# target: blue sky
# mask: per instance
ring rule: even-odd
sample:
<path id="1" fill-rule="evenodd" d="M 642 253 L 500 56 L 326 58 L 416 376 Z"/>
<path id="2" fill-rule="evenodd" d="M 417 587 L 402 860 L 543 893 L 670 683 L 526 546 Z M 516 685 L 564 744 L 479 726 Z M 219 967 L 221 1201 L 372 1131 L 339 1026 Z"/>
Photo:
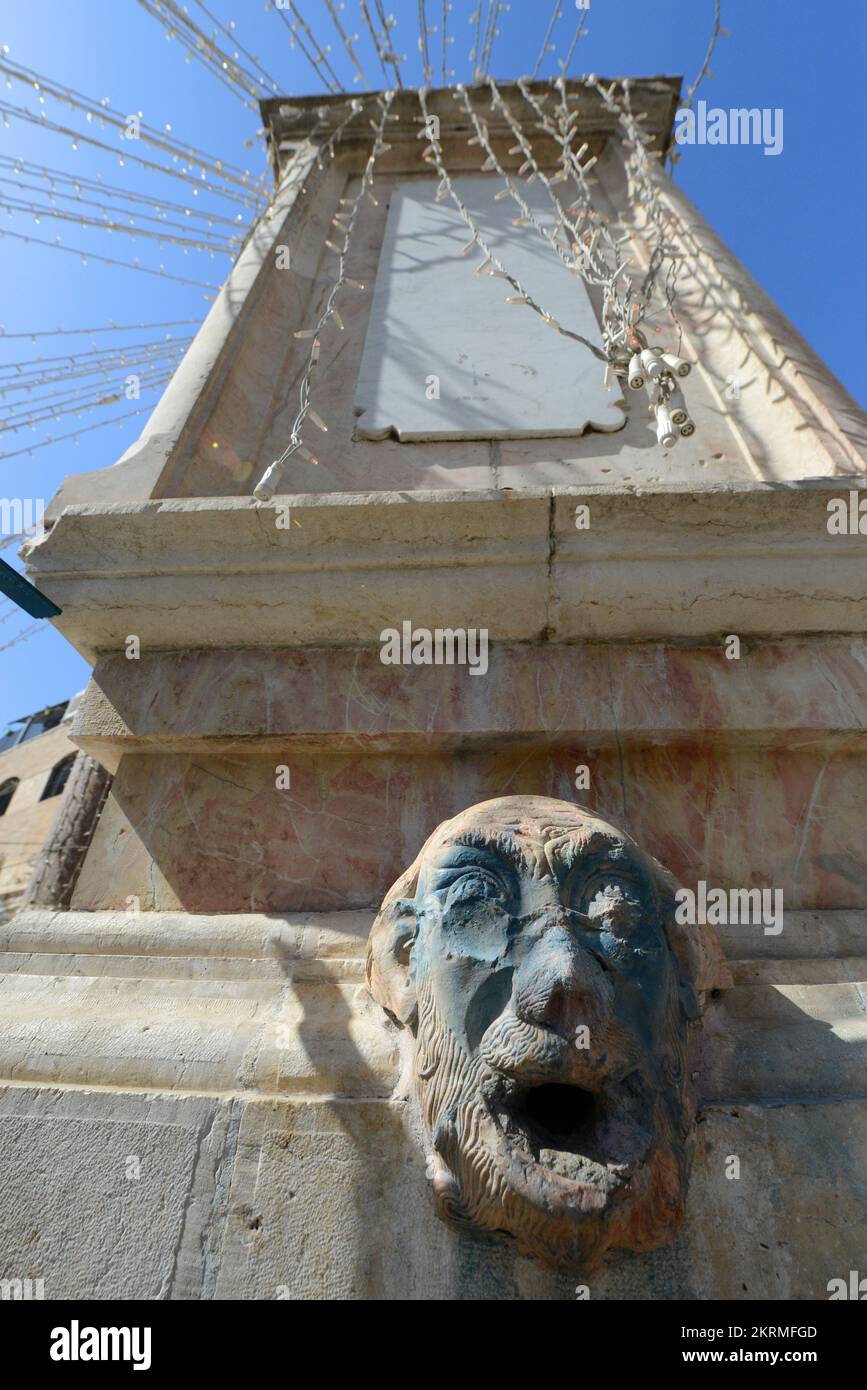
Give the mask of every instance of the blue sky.
<path id="1" fill-rule="evenodd" d="M 828 0 L 822 7 L 797 0 L 723 0 L 723 22 L 732 35 L 721 40 L 701 96 L 710 106 L 783 108 L 785 145 L 779 157 L 765 157 L 760 148 L 706 145 L 685 149 L 675 176 L 695 204 L 856 397 L 864 399 L 867 358 L 862 339 L 864 188 L 864 63 L 867 56 L 867 9 L 862 0 Z M 142 111 L 144 121 L 259 176 L 266 168 L 257 115 L 184 52 L 137 0 L 40 0 L 39 4 L 7 6 L 0 22 L 0 46 L 9 45 L 8 58 L 126 113 Z M 202 319 L 213 291 L 0 237 L 0 320 L 7 335 L 46 329 Z M 586 28 L 570 71 L 618 75 L 682 74 L 691 81 L 702 61 L 712 24 L 713 0 L 592 0 Z M 116 136 L 46 98 L 48 118 L 111 144 L 118 154 L 99 151 L 10 117 L 0 129 L 0 153 L 184 204 L 190 197 L 185 183 L 135 167 Z M 121 414 L 139 404 L 142 416 L 3 461 L 2 496 L 49 500 L 66 473 L 106 467 L 136 438 L 158 394 L 144 391 L 140 402 L 123 402 L 103 414 Z M 46 625 L 36 635 L 0 652 L 0 734 L 6 720 L 67 697 L 85 684 L 89 669 L 58 633 Z M 31 213 L 2 211 L 0 228 L 129 261 L 211 285 L 222 282 L 229 259 L 43 218 L 37 227 Z M 264 65 L 285 95 L 324 90 L 278 15 L 260 0 L 206 0 L 207 6 Z M 508 78 L 532 71 L 553 6 L 552 0 L 512 0 L 493 50 L 493 75 Z M 0 364 L 92 348 L 90 338 L 0 339 Z M 418 79 L 417 0 L 391 0 L 385 10 L 397 17 L 395 48 L 410 55 L 404 75 Z M 468 81 L 474 0 L 452 0 L 450 64 Z M 352 69 L 320 0 L 297 0 L 319 42 L 333 41 L 332 61 L 345 86 L 352 88 Z M 374 85 L 382 79 L 356 0 L 345 0 L 344 26 L 362 34 L 357 51 Z M 18 84 L 0 86 L 0 100 L 39 111 L 38 94 Z M 578 10 L 566 0 L 554 38 L 562 55 L 572 38 Z M 0 649 L 32 621 L 0 606 Z M 40 442 L 48 428 L 0 437 L 0 453 Z M 195 204 L 231 221 L 239 207 L 202 193 Z M 196 0 L 186 0 L 191 14 L 209 34 L 213 26 Z M 125 341 L 194 332 L 194 327 L 127 335 Z M 440 0 L 427 0 L 430 23 L 439 23 Z M 75 429 L 75 416 L 54 425 L 56 435 Z M 439 35 L 430 39 L 437 73 Z M 146 148 L 129 143 L 128 151 L 149 155 Z M 0 182 L 0 205 L 12 186 Z M 80 421 L 82 428 L 101 417 L 95 413 Z M 551 55 L 540 71 L 555 72 Z"/>

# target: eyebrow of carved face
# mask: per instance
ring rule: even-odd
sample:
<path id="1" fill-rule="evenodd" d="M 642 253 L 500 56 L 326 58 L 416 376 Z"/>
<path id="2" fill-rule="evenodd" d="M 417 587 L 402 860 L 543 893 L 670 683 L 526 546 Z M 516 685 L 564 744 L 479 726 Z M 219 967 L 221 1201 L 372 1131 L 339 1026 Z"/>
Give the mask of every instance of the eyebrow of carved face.
<path id="1" fill-rule="evenodd" d="M 652 876 L 641 852 L 615 829 L 598 824 L 567 830 L 562 827 L 540 827 L 538 836 L 517 835 L 509 828 L 493 834 L 466 828 L 454 838 L 447 838 L 431 850 L 429 860 L 424 866 L 418 887 L 421 896 L 450 887 L 460 874 L 483 868 L 501 879 L 514 902 L 521 896 L 521 879 L 552 879 L 559 892 L 571 900 L 578 883 L 601 873 L 611 873 L 649 887 Z"/>
<path id="2" fill-rule="evenodd" d="M 600 869 L 606 869 L 626 875 L 644 878 L 647 874 L 646 866 L 641 857 L 637 856 L 629 842 L 616 835 L 601 830 L 595 830 L 585 840 L 577 840 L 573 837 L 563 838 L 546 846 L 546 856 L 553 872 L 559 880 L 569 876 L 578 868 L 585 868 L 589 872 Z"/>
<path id="3" fill-rule="evenodd" d="M 447 876 L 454 877 L 457 873 L 470 871 L 474 868 L 483 868 L 500 876 L 512 891 L 517 891 L 520 877 L 531 869 L 519 846 L 501 842 L 492 845 L 488 837 L 475 836 L 470 832 L 465 832 L 458 838 L 439 847 L 425 867 L 424 878 L 429 889 L 437 879 Z"/>

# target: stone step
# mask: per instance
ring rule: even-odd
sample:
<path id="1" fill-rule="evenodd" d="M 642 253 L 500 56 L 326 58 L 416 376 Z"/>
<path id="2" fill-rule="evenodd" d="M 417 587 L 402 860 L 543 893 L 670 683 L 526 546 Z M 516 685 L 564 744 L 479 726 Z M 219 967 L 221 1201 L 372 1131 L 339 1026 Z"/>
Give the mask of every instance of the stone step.
<path id="1" fill-rule="evenodd" d="M 292 981 L 169 980 L 28 974 L 0 975 L 0 1079 L 58 1085 L 123 1085 L 152 1091 L 175 1090 L 228 1094 L 250 1091 L 269 1096 L 291 1093 L 342 1094 L 359 1097 L 391 1094 L 396 1080 L 397 1035 L 367 995 L 363 983 L 299 978 Z M 867 1098 L 867 960 L 807 963 L 807 975 L 792 967 L 790 980 L 744 979 L 708 1006 L 697 1087 L 703 1101 L 717 1103 Z M 762 963 L 742 963 L 758 970 Z"/>
<path id="2" fill-rule="evenodd" d="M 234 958 L 244 960 L 293 960 L 364 956 L 368 934 L 375 914 L 372 910 L 287 914 L 242 913 L 236 914 L 205 914 L 111 910 L 89 912 L 28 908 L 0 928 L 0 952 L 45 953 L 56 956 L 86 954 L 178 959 Z"/>
<path id="3" fill-rule="evenodd" d="M 0 1081 L 58 1086 L 122 1087 L 150 1092 L 173 1091 L 200 1094 L 388 1096 L 394 1089 L 397 1069 L 396 1030 L 387 1023 L 361 983 L 301 981 L 124 978 L 17 974 L 0 975 Z"/>
<path id="4" fill-rule="evenodd" d="M 397 1076 L 397 1033 L 368 997 L 364 983 L 364 955 L 372 912 L 348 912 L 286 917 L 247 914 L 209 917 L 151 913 L 77 913 L 28 910 L 0 931 L 0 1080 L 67 1086 L 116 1086 L 214 1094 L 339 1094 L 359 1098 L 391 1095 Z M 867 914 L 856 912 L 790 913 L 780 936 L 765 936 L 761 928 L 725 928 L 720 931 L 731 965 L 734 987 L 708 1002 L 696 1074 L 698 1094 L 705 1103 L 777 1103 L 782 1100 L 853 1099 L 867 1096 Z"/>
<path id="5" fill-rule="evenodd" d="M 867 958 L 846 958 L 838 960 L 740 961 L 733 963 L 734 988 L 709 1003 L 704 1022 L 703 1051 L 705 1064 L 700 1087 L 703 1100 L 725 1103 L 749 1101 L 773 1103 L 783 1100 L 867 1098 Z"/>

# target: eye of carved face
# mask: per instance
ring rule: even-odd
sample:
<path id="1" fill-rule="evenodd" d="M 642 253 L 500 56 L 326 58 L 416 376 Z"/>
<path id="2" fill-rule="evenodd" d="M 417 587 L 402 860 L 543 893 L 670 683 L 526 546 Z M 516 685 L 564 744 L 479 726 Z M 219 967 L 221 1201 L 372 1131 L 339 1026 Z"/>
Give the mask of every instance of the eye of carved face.
<path id="1" fill-rule="evenodd" d="M 471 848 L 459 847 L 447 856 L 442 864 L 434 869 L 431 877 L 430 892 L 439 905 L 441 928 L 448 949 L 459 956 L 486 961 L 494 961 L 504 954 L 508 946 L 511 915 L 515 905 L 515 885 L 492 859 L 482 863 Z"/>
<path id="2" fill-rule="evenodd" d="M 594 925 L 605 926 L 610 932 L 624 933 L 640 925 L 645 911 L 637 887 L 634 883 L 607 873 L 601 873 L 594 876 L 584 888 L 579 909 Z"/>
<path id="3" fill-rule="evenodd" d="M 447 912 L 456 912 L 464 917 L 480 903 L 493 903 L 505 908 L 508 903 L 508 892 L 504 882 L 486 869 L 479 867 L 446 871 L 445 881 L 440 887 L 440 892 L 445 891 L 445 900 L 444 907 Z"/>
<path id="4" fill-rule="evenodd" d="M 671 920 L 660 905 L 673 891 L 660 870 L 621 832 L 571 805 L 540 798 L 508 798 L 476 807 L 434 833 L 409 876 L 415 897 L 387 899 L 371 934 L 369 976 L 373 991 L 395 1017 L 407 1019 L 413 1031 L 417 1098 L 428 1139 L 428 1166 L 439 1211 L 448 1221 L 513 1234 L 522 1250 L 557 1263 L 587 1266 L 611 1248 L 649 1249 L 670 1239 L 678 1225 L 686 1179 L 691 1110 L 686 1083 L 687 1022 L 681 1000 L 682 968 L 670 945 Z"/>

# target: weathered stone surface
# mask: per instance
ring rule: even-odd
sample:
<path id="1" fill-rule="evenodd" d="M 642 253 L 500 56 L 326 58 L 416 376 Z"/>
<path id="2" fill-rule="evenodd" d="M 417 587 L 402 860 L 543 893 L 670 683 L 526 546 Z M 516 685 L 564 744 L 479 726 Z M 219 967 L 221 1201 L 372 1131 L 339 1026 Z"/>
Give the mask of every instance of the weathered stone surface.
<path id="1" fill-rule="evenodd" d="M 4 1194 L 0 1222 L 0 1279 L 44 1279 L 45 1299 L 144 1299 L 213 1297 L 215 1248 L 213 1237 L 225 1199 L 223 1188 L 234 1147 L 237 1119 L 232 1105 L 204 1099 L 117 1095 L 5 1086 L 0 1094 L 0 1182 Z"/>
<path id="2" fill-rule="evenodd" d="M 64 606 L 59 628 L 100 667 L 80 740 L 118 776 L 69 913 L 29 912 L 7 929 L 0 979 L 0 1113 L 4 1121 L 2 1277 L 45 1278 L 48 1295 L 196 1298 L 574 1298 L 575 1282 L 481 1235 L 454 1232 L 436 1219 L 402 1075 L 398 1033 L 363 989 L 362 946 L 375 904 L 441 819 L 487 797 L 548 795 L 574 802 L 577 765 L 590 768 L 589 808 L 625 827 L 687 884 L 780 888 L 785 898 L 784 930 L 721 928 L 736 984 L 706 1004 L 701 1047 L 692 1047 L 687 1076 L 701 1106 L 682 1232 L 661 1250 L 624 1254 L 588 1278 L 591 1298 L 817 1298 L 864 1258 L 865 1035 L 864 846 L 864 536 L 828 534 L 828 502 L 864 487 L 864 423 L 850 399 L 662 173 L 659 188 L 672 244 L 680 253 L 678 324 L 658 319 L 660 340 L 684 342 L 696 433 L 670 453 L 656 449 L 643 400 L 628 399 L 625 428 L 606 437 L 407 444 L 356 440 L 353 403 L 371 296 L 341 296 L 345 330 L 325 333 L 313 404 L 329 424 L 318 467 L 293 461 L 280 484 L 292 524 L 249 496 L 260 471 L 287 445 L 307 343 L 292 332 L 313 326 L 332 288 L 334 260 L 322 243 L 340 198 L 356 191 L 371 137 L 363 120 L 321 172 L 309 145 L 284 160 L 288 116 L 269 106 L 277 166 L 287 177 L 139 442 L 115 468 L 68 479 L 29 558 L 36 583 Z M 489 674 L 376 666 L 381 630 L 408 620 L 421 627 L 487 627 L 491 640 Z M 416 97 L 402 91 L 378 176 L 379 207 L 364 200 L 347 271 L 374 282 L 390 195 L 420 171 Z M 578 95 L 604 210 L 630 233 L 624 256 L 645 267 L 608 115 Z M 451 169 L 478 170 L 449 94 L 433 96 Z M 676 79 L 633 86 L 661 140 L 671 125 Z M 300 130 L 321 137 L 319 98 L 301 101 Z M 742 638 L 741 660 L 724 664 L 721 641 L 731 632 Z M 276 240 L 292 248 L 292 272 L 276 271 Z M 498 156 L 513 141 L 490 112 Z M 128 635 L 141 639 L 140 661 L 123 656 Z M 291 768 L 291 787 L 275 788 L 276 765 Z M 128 1157 L 146 1159 L 138 1180 L 125 1172 Z"/>
<path id="3" fill-rule="evenodd" d="M 73 907 L 87 909 L 121 908 L 132 894 L 143 909 L 207 911 L 326 911 L 375 906 L 438 822 L 479 801 L 506 794 L 548 795 L 578 802 L 620 822 L 685 884 L 780 888 L 787 909 L 867 906 L 864 811 L 867 800 L 867 764 L 861 751 L 846 751 L 848 734 L 839 753 L 833 739 L 824 747 L 758 749 L 735 743 L 719 747 L 703 739 L 646 745 L 609 740 L 601 751 L 578 737 L 549 747 L 535 741 L 496 740 L 493 747 L 454 752 L 448 749 L 410 756 L 293 749 L 291 742 L 265 753 L 246 747 L 218 754 L 133 754 L 123 758 L 75 891 Z M 575 792 L 578 765 L 590 768 L 590 788 Z M 276 766 L 290 767 L 291 788 L 276 788 Z M 325 834 L 331 850 L 321 853 Z"/>
<path id="4" fill-rule="evenodd" d="M 727 660 L 722 645 L 684 646 L 661 643 L 492 645 L 485 679 L 470 679 L 465 668 L 453 666 L 402 668 L 383 665 L 378 648 L 237 649 L 229 653 L 201 649 L 180 652 L 144 651 L 138 662 L 110 653 L 101 658 L 80 705 L 72 733 L 76 744 L 113 759 L 132 751 L 218 751 L 255 738 L 256 746 L 326 751 L 412 752 L 480 747 L 502 737 L 531 739 L 535 748 L 574 737 L 583 746 L 676 744 L 700 738 L 705 744 L 768 747 L 858 747 L 867 736 L 867 710 L 862 695 L 867 678 L 867 644 L 862 638 L 792 639 L 746 643 L 738 661 Z"/>
<path id="5" fill-rule="evenodd" d="M 489 1237 L 454 1230 L 435 1219 L 421 1158 L 415 1156 L 398 1117 L 386 1107 L 337 1102 L 314 1108 L 283 1104 L 247 1107 L 242 1124 L 230 1222 L 224 1247 L 218 1297 L 455 1300 L 575 1300 L 579 1277 L 583 1296 L 593 1300 L 754 1299 L 827 1299 L 827 1282 L 863 1262 L 867 1193 L 862 1164 L 837 1155 L 862 1153 L 867 1139 L 866 1104 L 706 1110 L 700 1115 L 685 1220 L 673 1244 L 645 1255 L 618 1255 L 597 1272 L 578 1276 L 555 1272 Z M 726 1179 L 727 1158 L 741 1155 L 741 1178 Z"/>
<path id="6" fill-rule="evenodd" d="M 16 1200 L 15 1221 L 3 1220 L 0 1279 L 45 1278 L 45 1298 L 385 1299 L 390 1300 L 575 1300 L 577 1278 L 549 1269 L 486 1237 L 453 1230 L 435 1218 L 421 1159 L 405 1127 L 404 1108 L 384 1101 L 224 1101 L 100 1092 L 54 1092 L 13 1087 L 0 1094 L 3 1188 Z M 867 1103 L 712 1108 L 701 1112 L 684 1224 L 673 1244 L 642 1256 L 623 1254 L 580 1281 L 590 1299 L 827 1299 L 829 1282 L 863 1261 L 867 1189 L 858 1156 L 867 1144 Z M 740 1178 L 725 1178 L 729 1155 L 741 1155 Z M 141 1162 L 140 1179 L 126 1177 L 130 1157 Z"/>

